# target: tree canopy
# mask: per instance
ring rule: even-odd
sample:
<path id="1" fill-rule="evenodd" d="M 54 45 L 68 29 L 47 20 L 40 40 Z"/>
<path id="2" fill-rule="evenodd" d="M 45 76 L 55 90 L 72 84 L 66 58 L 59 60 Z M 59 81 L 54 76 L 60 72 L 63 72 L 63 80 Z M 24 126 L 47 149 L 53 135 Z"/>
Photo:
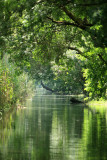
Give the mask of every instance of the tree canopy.
<path id="1" fill-rule="evenodd" d="M 69 93 L 69 90 L 76 92 L 82 92 L 87 91 L 89 97 L 98 99 L 102 97 L 105 98 L 107 93 L 107 30 L 106 32 L 107 24 L 107 4 L 106 0 L 62 0 L 44 0 L 5 0 L 6 1 L 0 0 L 0 5 L 2 6 L 0 12 L 0 46 L 1 60 L 4 54 L 5 53 L 9 53 L 11 61 L 15 61 L 15 64 L 21 68 L 28 71 L 32 73 L 32 76 L 40 80 L 44 79 L 47 83 L 51 82 L 53 87 L 59 88 L 59 90 L 67 90 Z"/>

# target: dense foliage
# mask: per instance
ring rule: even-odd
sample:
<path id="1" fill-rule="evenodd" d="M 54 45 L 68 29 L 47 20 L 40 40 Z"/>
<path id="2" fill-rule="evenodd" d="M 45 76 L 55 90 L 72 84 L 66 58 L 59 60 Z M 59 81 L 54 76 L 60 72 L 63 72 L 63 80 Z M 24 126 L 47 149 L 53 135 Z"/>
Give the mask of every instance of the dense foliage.
<path id="1" fill-rule="evenodd" d="M 17 70 L 14 64 L 10 63 L 8 63 L 8 58 L 6 54 L 0 62 L 0 110 L 4 111 L 5 109 L 9 109 L 10 107 L 11 106 L 17 103 L 18 105 L 22 102 L 25 97 L 31 97 L 34 91 L 34 84 L 32 80 L 28 77 L 27 73 L 23 72 L 22 74 L 18 75 L 16 71 Z"/>
<path id="2" fill-rule="evenodd" d="M 86 90 L 88 97 L 95 99 L 106 98 L 107 90 L 107 30 L 106 32 L 107 24 L 107 4 L 106 0 L 90 0 L 86 1 L 82 0 L 44 0 L 34 0 L 7 0 L 5 1 L 1 0 L 0 3 L 2 9 L 0 11 L 0 42 L 0 46 L 1 60 L 3 57 L 5 52 L 10 54 L 10 60 L 15 62 L 20 69 L 30 71 L 33 77 L 39 80 L 45 80 L 46 84 L 58 91 L 69 93 L 85 93 Z"/>

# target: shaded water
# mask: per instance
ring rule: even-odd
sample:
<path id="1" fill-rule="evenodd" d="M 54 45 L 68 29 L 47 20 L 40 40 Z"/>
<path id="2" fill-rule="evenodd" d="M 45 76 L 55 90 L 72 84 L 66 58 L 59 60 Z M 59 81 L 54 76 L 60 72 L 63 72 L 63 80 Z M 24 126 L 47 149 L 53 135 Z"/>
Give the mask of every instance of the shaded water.
<path id="1" fill-rule="evenodd" d="M 36 96 L 31 100 L 27 100 L 26 105 L 25 103 L 26 108 L 21 110 L 14 111 L 6 117 L 0 121 L 0 160 L 106 160 L 107 158 L 107 113 L 105 109 L 101 113 L 82 105 L 71 105 L 67 99 L 67 97 L 55 96 Z"/>

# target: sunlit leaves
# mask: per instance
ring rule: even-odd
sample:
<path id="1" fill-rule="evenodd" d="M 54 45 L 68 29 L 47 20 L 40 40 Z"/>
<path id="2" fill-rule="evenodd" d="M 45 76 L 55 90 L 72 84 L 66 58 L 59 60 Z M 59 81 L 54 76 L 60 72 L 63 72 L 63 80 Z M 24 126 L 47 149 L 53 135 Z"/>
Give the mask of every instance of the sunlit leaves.
<path id="1" fill-rule="evenodd" d="M 98 97 L 105 94 L 106 82 L 106 75 L 105 71 L 107 66 L 106 35 L 107 34 L 106 29 L 107 24 L 106 17 L 106 3 L 101 2 L 98 0 L 94 3 L 90 0 L 86 2 L 82 0 L 71 0 L 73 1 L 66 0 L 60 1 L 55 0 L 53 1 L 45 0 L 47 1 L 22 0 L 18 1 L 12 0 L 2 2 L 2 5 L 0 13 L 0 19 L 1 23 L 0 28 L 0 41 L 1 59 L 4 51 L 11 55 L 10 57 L 11 61 L 14 61 L 21 70 L 28 70 L 34 66 L 31 62 L 35 63 L 35 70 L 37 66 L 38 71 L 35 77 L 44 78 L 46 81 L 46 75 L 52 80 L 58 81 L 58 85 L 61 84 L 60 88 L 67 85 L 73 88 L 75 85 L 74 81 L 80 85 L 80 91 L 81 89 L 80 79 L 83 82 L 81 77 L 81 71 L 83 67 L 86 80 L 86 89 L 92 97 Z M 50 70 L 51 71 L 47 71 L 48 65 Z M 52 67 L 56 66 L 55 71 Z M 56 62 L 53 66 L 52 62 Z M 47 70 L 44 72 L 44 68 Z M 39 66 L 41 66 L 39 71 Z M 43 69 L 43 65 L 45 66 Z M 82 84 L 84 89 L 83 83 Z M 51 76 L 48 75 L 51 74 Z"/>

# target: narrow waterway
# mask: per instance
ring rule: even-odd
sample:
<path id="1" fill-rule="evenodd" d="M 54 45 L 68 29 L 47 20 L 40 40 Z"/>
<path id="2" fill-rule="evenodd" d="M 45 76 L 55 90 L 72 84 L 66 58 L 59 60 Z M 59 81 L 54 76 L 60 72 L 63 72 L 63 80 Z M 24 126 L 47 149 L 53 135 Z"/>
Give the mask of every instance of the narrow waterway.
<path id="1" fill-rule="evenodd" d="M 80 104 L 78 105 L 72 105 L 66 96 L 56 96 L 54 95 L 50 96 L 44 95 L 42 96 L 36 96 L 31 100 L 27 100 L 25 104 L 24 103 L 25 108 L 14 111 L 5 117 L 0 119 L 0 160 L 106 160 L 107 158 L 107 113 L 105 109 L 101 112 L 96 112 L 96 110 L 89 109 L 88 107 Z"/>

